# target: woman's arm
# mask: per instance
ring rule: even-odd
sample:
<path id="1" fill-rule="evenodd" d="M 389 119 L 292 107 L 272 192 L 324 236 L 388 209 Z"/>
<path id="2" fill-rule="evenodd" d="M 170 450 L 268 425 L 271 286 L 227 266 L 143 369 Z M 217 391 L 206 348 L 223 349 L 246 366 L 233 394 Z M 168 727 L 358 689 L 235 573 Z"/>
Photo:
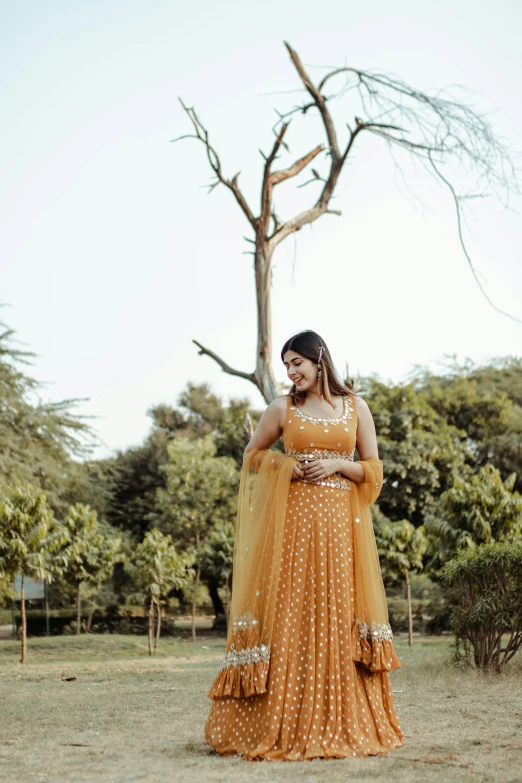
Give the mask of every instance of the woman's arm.
<path id="1" fill-rule="evenodd" d="M 282 433 L 287 402 L 286 397 L 282 396 L 277 398 L 270 403 L 263 414 L 257 427 L 244 452 L 245 456 L 253 449 L 267 449 L 275 443 Z M 303 477 L 303 471 L 299 465 L 295 465 L 293 473 L 294 478 Z"/>
<path id="2" fill-rule="evenodd" d="M 378 458 L 378 451 L 375 427 L 371 413 L 366 402 L 360 398 L 355 397 L 355 402 L 358 420 L 357 437 L 356 444 L 360 460 Z M 307 478 L 319 479 L 325 478 L 335 472 L 340 473 L 356 483 L 364 482 L 364 469 L 360 464 L 344 459 L 326 459 L 311 461 L 304 470 Z"/>
<path id="3" fill-rule="evenodd" d="M 357 438 L 356 445 L 360 460 L 364 460 L 373 458 L 377 459 L 379 458 L 376 434 L 375 426 L 371 412 L 366 402 L 361 398 L 355 397 L 355 401 L 358 420 Z"/>
<path id="4" fill-rule="evenodd" d="M 361 398 L 355 396 L 355 404 L 357 413 L 358 423 L 356 443 L 357 450 L 360 460 L 364 460 L 372 458 L 378 459 L 378 450 L 375 426 L 371 412 L 366 402 Z M 360 483 L 364 481 L 364 468 L 356 462 L 350 462 L 346 460 L 340 460 L 339 472 L 346 476 L 356 483 Z"/>
<path id="5" fill-rule="evenodd" d="M 286 407 L 286 397 L 278 397 L 270 403 L 264 412 L 254 433 L 247 445 L 245 451 L 245 455 L 253 449 L 267 449 L 275 443 L 282 433 L 282 428 Z"/>

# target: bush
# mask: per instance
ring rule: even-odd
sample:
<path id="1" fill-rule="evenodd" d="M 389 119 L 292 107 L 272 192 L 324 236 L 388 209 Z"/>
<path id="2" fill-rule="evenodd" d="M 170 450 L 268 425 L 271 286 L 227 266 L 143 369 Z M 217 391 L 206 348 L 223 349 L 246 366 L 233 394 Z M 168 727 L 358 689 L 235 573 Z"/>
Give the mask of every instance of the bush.
<path id="1" fill-rule="evenodd" d="M 456 604 L 452 617 L 452 628 L 455 634 L 453 649 L 455 662 L 471 664 L 471 658 L 477 668 L 499 671 L 516 653 L 522 645 L 522 544 L 497 543 L 481 545 L 475 549 L 465 551 L 448 562 L 442 570 L 443 581 L 452 587 Z M 508 634 L 507 641 L 502 638 Z"/>
<path id="2" fill-rule="evenodd" d="M 95 612 L 92 622 L 91 633 L 107 633 L 147 635 L 147 617 L 136 615 L 131 611 L 117 611 L 109 609 L 105 611 Z M 69 610 L 55 610 L 50 613 L 50 632 L 52 636 L 76 634 L 76 613 Z M 44 610 L 33 610 L 27 613 L 27 633 L 28 637 L 46 636 L 46 619 Z M 170 619 L 162 621 L 161 636 L 185 635 L 182 631 L 175 628 L 174 620 Z M 82 634 L 85 630 L 87 621 L 85 614 L 82 618 Z M 19 629 L 19 617 L 16 615 L 17 633 Z"/>
<path id="3" fill-rule="evenodd" d="M 417 633 L 435 635 L 450 631 L 451 618 L 450 589 L 432 580 L 425 574 L 411 574 L 412 609 L 413 615 L 413 631 Z M 409 624 L 406 584 L 390 586 L 387 590 L 387 600 L 390 624 L 394 633 L 407 633 Z"/>

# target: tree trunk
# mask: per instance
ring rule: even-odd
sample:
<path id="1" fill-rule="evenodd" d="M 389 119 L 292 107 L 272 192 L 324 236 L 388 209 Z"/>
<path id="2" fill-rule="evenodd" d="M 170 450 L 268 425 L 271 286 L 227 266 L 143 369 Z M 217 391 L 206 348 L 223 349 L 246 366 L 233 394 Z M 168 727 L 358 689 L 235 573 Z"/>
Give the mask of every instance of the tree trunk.
<path id="1" fill-rule="evenodd" d="M 154 616 L 154 598 L 155 597 L 151 596 L 149 609 L 148 616 L 148 647 L 149 655 L 153 655 L 153 638 Z"/>
<path id="2" fill-rule="evenodd" d="M 409 570 L 406 570 L 405 573 L 407 589 L 408 612 L 409 628 L 409 633 L 408 642 L 410 646 L 413 644 L 413 616 L 412 611 L 411 590 L 410 577 Z"/>
<path id="3" fill-rule="evenodd" d="M 218 581 L 214 577 L 210 577 L 205 580 L 213 606 L 213 609 L 216 616 L 225 614 L 225 608 L 218 591 Z"/>
<path id="4" fill-rule="evenodd" d="M 271 268 L 273 248 L 267 245 L 265 238 L 257 236 L 256 241 L 255 265 L 258 337 L 257 342 L 257 357 L 255 375 L 260 391 L 268 404 L 281 394 L 281 387 L 275 378 L 272 366 L 271 300 Z"/>
<path id="5" fill-rule="evenodd" d="M 154 650 L 156 651 L 158 644 L 160 636 L 162 616 L 161 604 L 158 599 L 157 610 L 157 616 L 156 633 L 155 637 Z"/>
<path id="6" fill-rule="evenodd" d="M 200 574 L 200 570 L 199 565 L 196 572 L 196 578 L 193 596 L 192 611 L 192 641 L 196 643 L 196 628 L 195 619 L 197 598 L 197 594 L 199 586 Z"/>
<path id="7" fill-rule="evenodd" d="M 86 633 L 90 633 L 91 631 L 92 624 L 93 618 L 96 608 L 96 603 L 94 602 L 91 608 L 88 618 L 86 629 Z"/>
<path id="8" fill-rule="evenodd" d="M 27 629 L 26 620 L 25 597 L 24 575 L 22 572 L 21 577 L 21 632 L 22 630 L 21 639 L 21 657 L 20 661 L 22 664 L 26 664 L 26 649 Z"/>
<path id="9" fill-rule="evenodd" d="M 48 585 L 48 581 L 46 578 L 44 581 L 44 596 L 45 604 L 46 626 L 46 636 L 49 637 L 50 635 L 50 625 L 49 606 Z"/>
<path id="10" fill-rule="evenodd" d="M 80 634 L 81 620 L 81 584 L 79 582 L 77 592 L 77 630 L 76 632 L 78 636 Z"/>

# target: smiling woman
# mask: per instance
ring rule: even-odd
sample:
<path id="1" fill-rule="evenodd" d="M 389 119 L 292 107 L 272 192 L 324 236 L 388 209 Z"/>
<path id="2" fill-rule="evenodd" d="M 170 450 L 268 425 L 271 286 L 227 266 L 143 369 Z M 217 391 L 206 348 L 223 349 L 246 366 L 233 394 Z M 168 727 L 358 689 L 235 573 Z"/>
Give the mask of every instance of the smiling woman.
<path id="1" fill-rule="evenodd" d="M 268 406 L 245 452 L 238 507 L 230 623 L 225 659 L 209 693 L 212 703 L 205 730 L 207 742 L 222 755 L 239 754 L 247 759 L 297 760 L 382 754 L 400 745 L 403 736 L 393 704 L 389 671 L 400 666 L 395 654 L 369 507 L 381 491 L 382 475 L 373 420 L 367 404 L 338 380 L 327 346 L 317 333 L 309 331 L 293 336 L 282 349 L 282 359 L 293 385 L 288 396 L 279 397 Z M 282 434 L 285 455 L 269 450 Z"/>

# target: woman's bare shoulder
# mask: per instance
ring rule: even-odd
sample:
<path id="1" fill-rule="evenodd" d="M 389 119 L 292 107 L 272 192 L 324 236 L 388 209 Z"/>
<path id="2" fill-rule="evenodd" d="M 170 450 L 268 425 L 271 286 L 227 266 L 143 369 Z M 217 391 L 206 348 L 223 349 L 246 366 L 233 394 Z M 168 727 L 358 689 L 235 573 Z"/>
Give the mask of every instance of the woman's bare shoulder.
<path id="1" fill-rule="evenodd" d="M 286 413 L 287 395 L 283 395 L 277 397 L 269 403 L 265 411 L 265 416 L 268 416 L 269 418 L 276 417 L 283 420 Z"/>
<path id="2" fill-rule="evenodd" d="M 352 394 L 352 398 L 353 398 L 358 416 L 368 414 L 370 414 L 370 409 L 367 403 L 363 398 L 356 394 Z"/>
<path id="3" fill-rule="evenodd" d="M 288 395 L 281 395 L 272 400 L 267 407 L 276 410 L 282 410 L 286 409 L 287 402 L 288 398 Z"/>

